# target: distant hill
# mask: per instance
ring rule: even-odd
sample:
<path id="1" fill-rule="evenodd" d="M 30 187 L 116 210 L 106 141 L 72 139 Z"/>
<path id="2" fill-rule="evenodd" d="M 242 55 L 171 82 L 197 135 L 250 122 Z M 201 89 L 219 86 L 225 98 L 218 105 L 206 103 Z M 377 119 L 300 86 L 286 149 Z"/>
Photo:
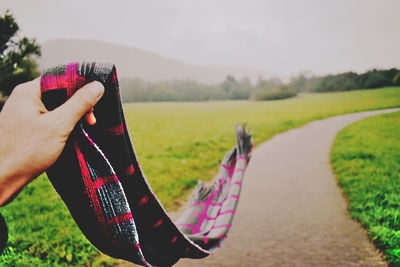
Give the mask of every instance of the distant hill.
<path id="1" fill-rule="evenodd" d="M 218 83 L 224 80 L 228 74 L 232 75 L 239 79 L 243 77 L 249 77 L 252 81 L 256 81 L 259 75 L 265 78 L 272 77 L 269 73 L 261 71 L 249 69 L 241 69 L 217 67 L 199 66 L 191 65 L 144 50 L 138 48 L 105 42 L 89 40 L 61 39 L 57 39 L 41 43 L 42 53 L 42 57 L 38 59 L 39 67 L 42 70 L 50 66 L 76 61 L 88 60 L 91 61 L 100 61 L 114 63 L 117 67 L 118 75 L 122 77 L 141 78 L 147 81 L 154 81 L 178 79 L 191 79 L 199 82 L 208 83 Z"/>

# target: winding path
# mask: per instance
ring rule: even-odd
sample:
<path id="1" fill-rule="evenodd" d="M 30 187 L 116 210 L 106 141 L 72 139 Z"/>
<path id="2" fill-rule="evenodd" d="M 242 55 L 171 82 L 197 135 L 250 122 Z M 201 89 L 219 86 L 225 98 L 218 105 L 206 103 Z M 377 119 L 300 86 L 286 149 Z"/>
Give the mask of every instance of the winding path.
<path id="1" fill-rule="evenodd" d="M 343 115 L 313 122 L 302 127 L 278 135 L 257 147 L 248 167 L 239 205 L 231 232 L 222 247 L 209 257 L 202 260 L 182 260 L 175 266 L 386 266 L 358 223 L 350 219 L 346 207 L 346 203 L 337 184 L 330 165 L 330 148 L 338 131 L 347 125 L 364 117 L 396 111 L 400 109 L 391 109 Z"/>

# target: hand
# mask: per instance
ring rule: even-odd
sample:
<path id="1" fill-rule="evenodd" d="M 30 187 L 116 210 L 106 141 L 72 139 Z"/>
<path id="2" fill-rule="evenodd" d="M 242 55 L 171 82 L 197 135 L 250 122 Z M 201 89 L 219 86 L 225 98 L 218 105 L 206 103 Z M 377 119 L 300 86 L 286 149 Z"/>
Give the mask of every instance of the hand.
<path id="1" fill-rule="evenodd" d="M 69 100 L 59 107 L 52 111 L 48 111 L 41 101 L 40 78 L 34 80 L 20 85 L 15 88 L 5 104 L 0 114 L 0 206 L 5 204 L 22 189 L 25 185 L 43 172 L 55 162 L 61 153 L 65 145 L 67 139 L 77 122 L 84 116 L 87 122 L 92 125 L 96 123 L 95 117 L 92 112 L 94 106 L 104 93 L 104 88 L 100 82 L 93 82 L 78 90 Z"/>

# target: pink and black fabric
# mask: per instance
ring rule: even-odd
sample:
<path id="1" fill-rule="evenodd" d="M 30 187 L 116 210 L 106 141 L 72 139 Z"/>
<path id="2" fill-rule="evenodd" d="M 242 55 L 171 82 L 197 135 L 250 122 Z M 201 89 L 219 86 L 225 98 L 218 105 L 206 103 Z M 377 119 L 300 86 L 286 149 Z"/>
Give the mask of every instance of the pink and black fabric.
<path id="1" fill-rule="evenodd" d="M 72 216 L 88 240 L 101 251 L 113 257 L 123 259 L 146 266 L 170 266 L 182 258 L 202 258 L 208 256 L 215 248 L 219 247 L 229 231 L 238 201 L 244 172 L 248 162 L 252 145 L 251 137 L 243 126 L 236 126 L 237 144 L 224 158 L 217 179 L 210 187 L 199 183 L 189 206 L 175 224 L 169 217 L 152 191 L 141 169 L 128 134 L 121 103 L 116 70 L 112 64 L 84 62 L 65 65 L 52 68 L 44 72 L 41 79 L 42 100 L 48 110 L 52 110 L 63 103 L 85 84 L 95 80 L 101 82 L 105 88 L 105 94 L 93 110 L 98 122 L 93 126 L 89 126 L 82 120 L 77 124 L 58 160 L 47 171 L 49 179 L 69 209 Z"/>

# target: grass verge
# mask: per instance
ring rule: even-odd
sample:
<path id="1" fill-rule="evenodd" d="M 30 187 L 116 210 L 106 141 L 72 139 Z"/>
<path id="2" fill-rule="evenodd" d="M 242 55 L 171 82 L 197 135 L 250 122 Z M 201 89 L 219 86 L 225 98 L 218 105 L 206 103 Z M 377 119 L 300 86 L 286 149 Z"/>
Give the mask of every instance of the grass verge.
<path id="1" fill-rule="evenodd" d="M 331 154 L 331 161 L 339 183 L 348 201 L 348 205 L 351 216 L 362 224 L 367 230 L 372 240 L 385 256 L 389 264 L 395 266 L 400 266 L 400 130 L 400 112 L 366 118 L 343 129 L 338 135 L 333 146 Z"/>

